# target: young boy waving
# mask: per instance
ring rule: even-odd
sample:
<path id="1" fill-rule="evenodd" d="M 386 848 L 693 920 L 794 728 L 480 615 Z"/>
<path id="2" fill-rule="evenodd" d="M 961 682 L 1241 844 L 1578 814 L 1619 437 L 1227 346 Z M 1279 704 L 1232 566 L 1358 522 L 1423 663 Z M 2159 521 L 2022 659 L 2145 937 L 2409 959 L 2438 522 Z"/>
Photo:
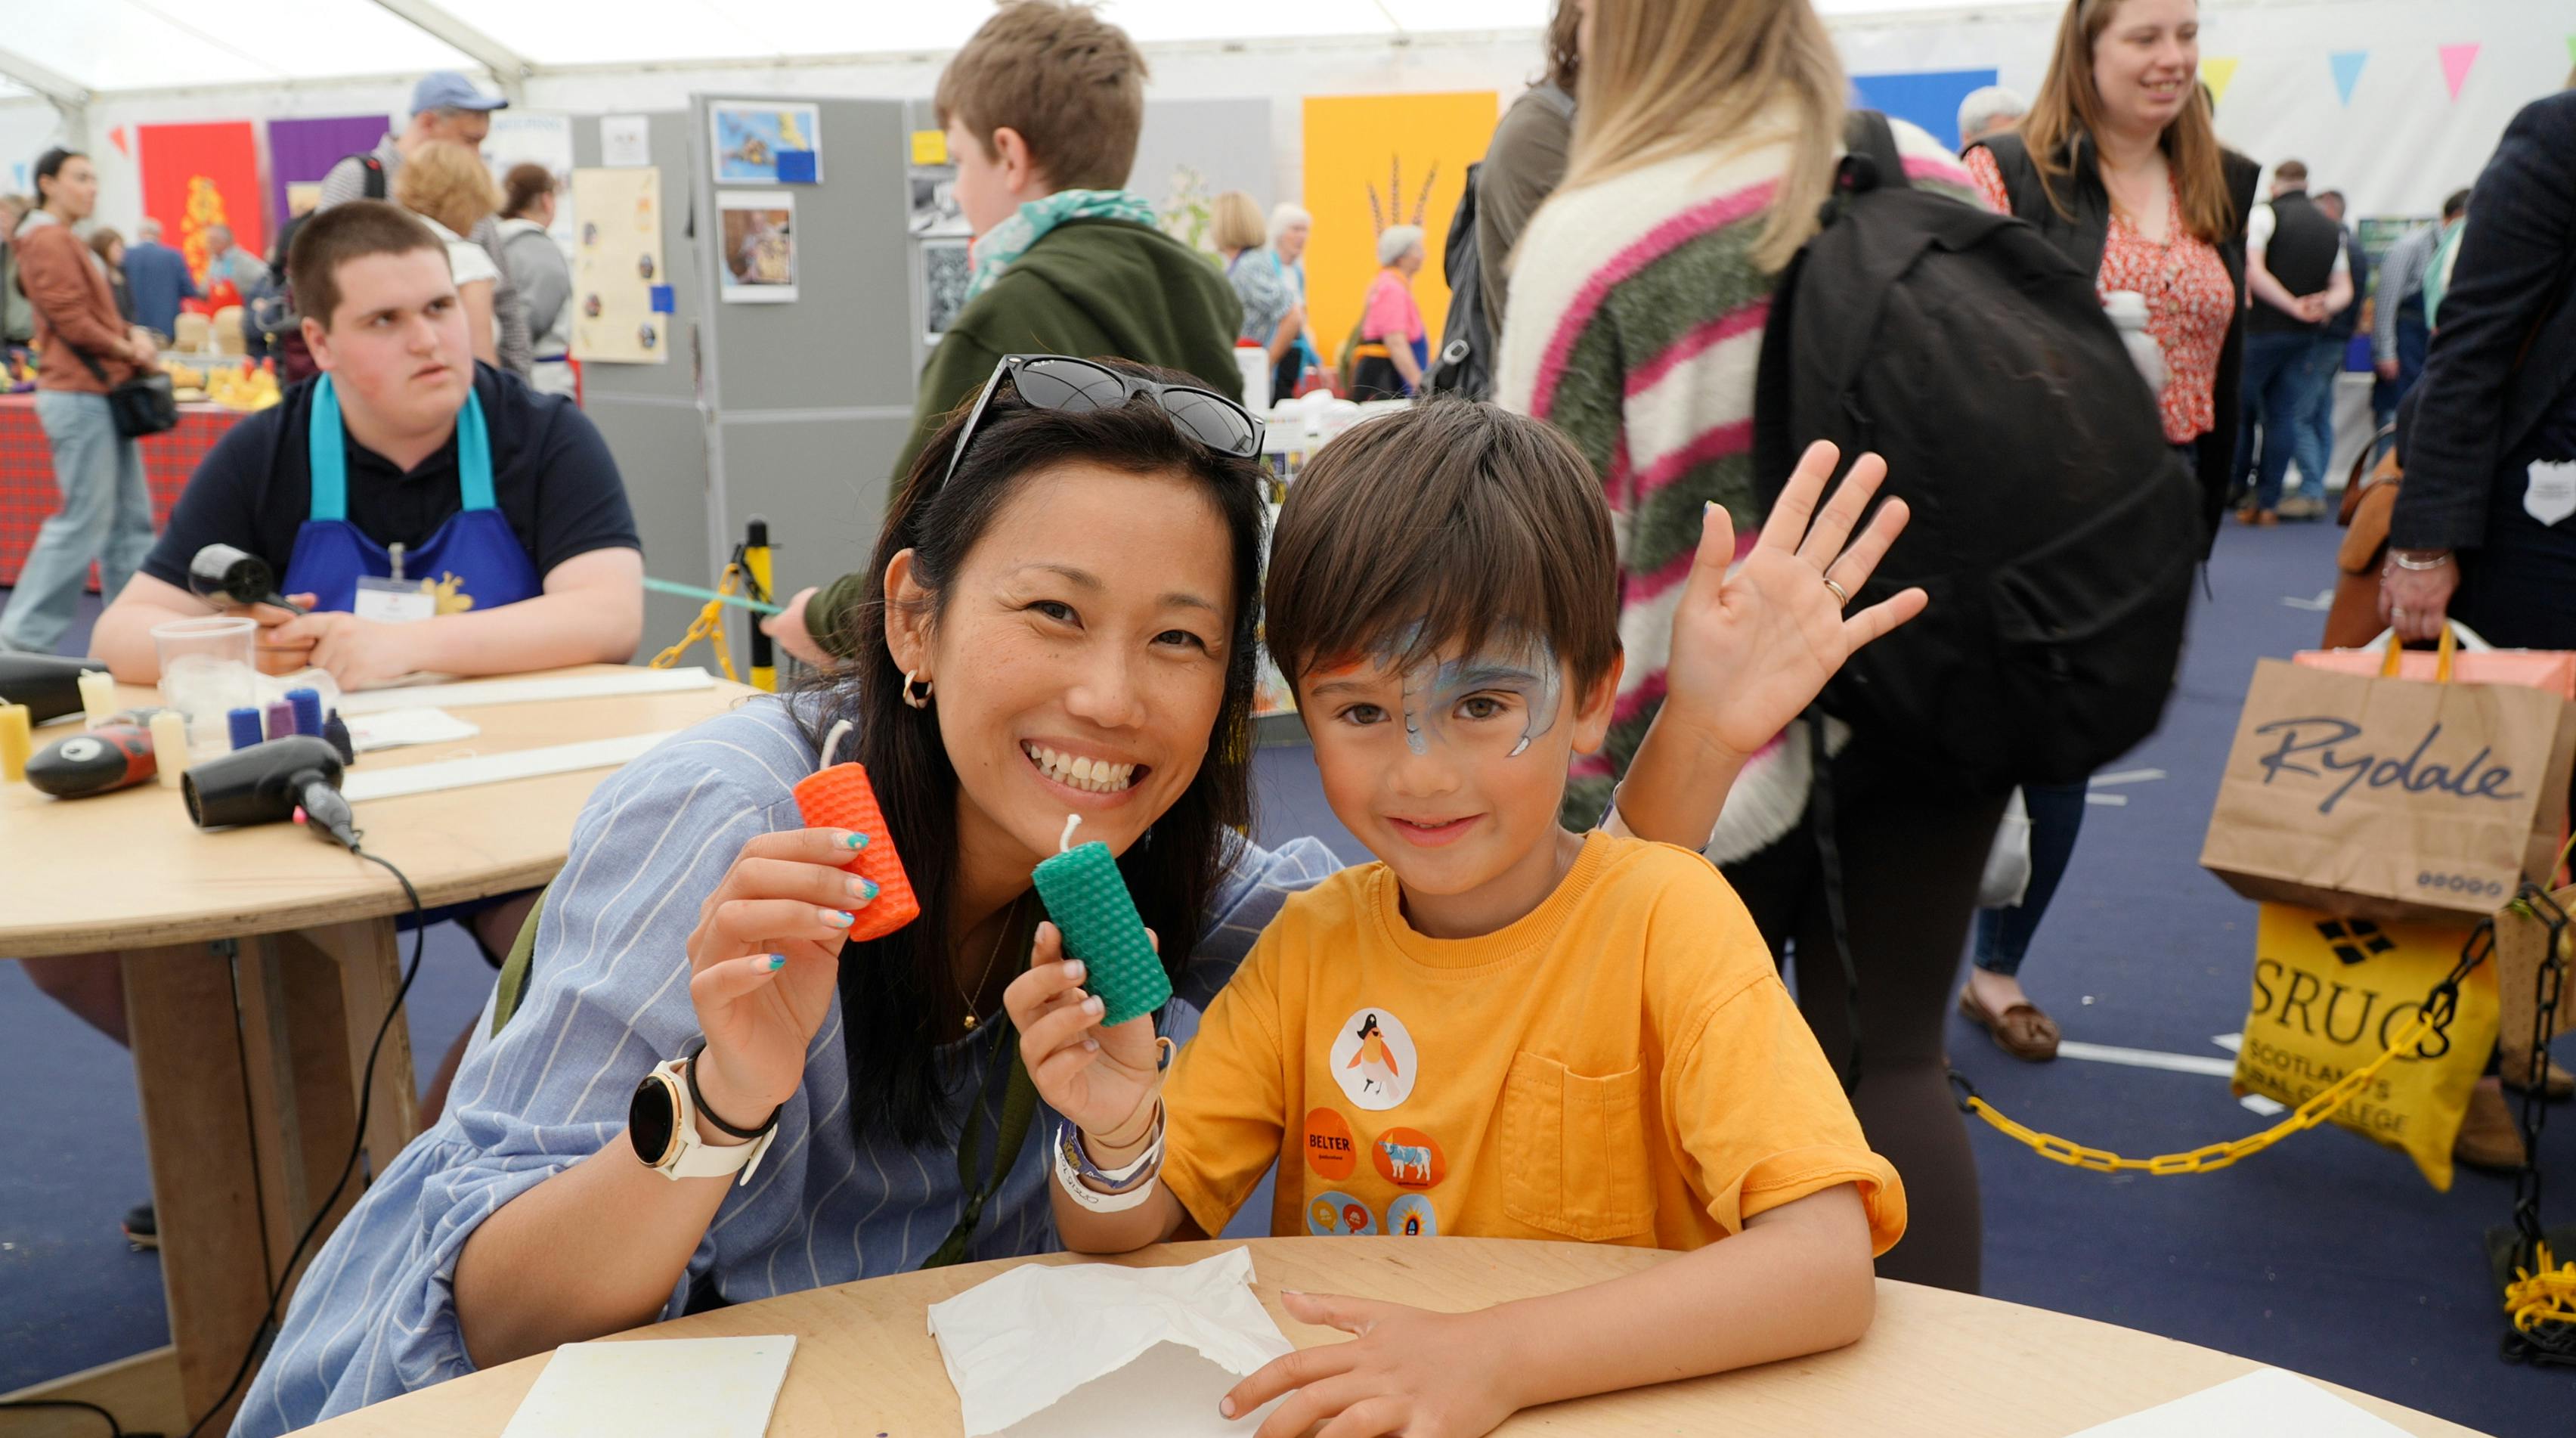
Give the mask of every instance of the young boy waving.
<path id="1" fill-rule="evenodd" d="M 1902 1235 L 1906 1211 L 1897 1173 L 1872 1152 L 1744 908 L 1706 860 L 1678 848 L 1558 827 L 1569 758 L 1603 743 L 1621 665 L 1613 529 L 1591 469 L 1554 429 L 1490 406 L 1442 401 L 1358 427 L 1321 452 L 1293 488 L 1274 537 L 1265 610 L 1269 645 L 1296 693 L 1334 813 L 1378 858 L 1289 901 L 1165 1077 L 1148 1020 L 1098 1028 L 1099 1006 L 1047 935 L 1009 1002 L 1038 1091 L 1065 1118 L 1053 1208 L 1068 1247 L 1104 1253 L 1221 1229 L 1275 1160 L 1274 1234 L 1438 1234 L 1585 1241 L 1690 1250 L 1689 1257 L 1581 1290 L 1462 1315 L 1297 1294 L 1289 1311 L 1360 1337 L 1280 1359 L 1232 1390 L 1229 1417 L 1297 1388 L 1260 1430 L 1277 1438 L 1340 1415 L 1333 1434 L 1482 1434 L 1520 1407 L 1819 1351 L 1856 1340 L 1873 1315 L 1872 1258 Z"/>

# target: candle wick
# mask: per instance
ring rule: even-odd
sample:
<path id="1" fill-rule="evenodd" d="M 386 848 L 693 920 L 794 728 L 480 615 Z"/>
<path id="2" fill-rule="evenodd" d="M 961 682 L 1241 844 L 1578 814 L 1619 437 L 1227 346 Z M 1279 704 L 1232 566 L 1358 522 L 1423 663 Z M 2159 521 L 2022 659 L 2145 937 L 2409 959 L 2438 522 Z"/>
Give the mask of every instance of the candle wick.
<path id="1" fill-rule="evenodd" d="M 820 768 L 829 768 L 841 741 L 854 728 L 850 720 L 842 719 L 834 724 L 828 732 L 822 748 Z"/>
<path id="2" fill-rule="evenodd" d="M 1074 833 L 1081 821 L 1082 816 L 1078 813 L 1069 814 L 1059 845 L 1059 853 L 1067 852 L 1071 846 Z"/>

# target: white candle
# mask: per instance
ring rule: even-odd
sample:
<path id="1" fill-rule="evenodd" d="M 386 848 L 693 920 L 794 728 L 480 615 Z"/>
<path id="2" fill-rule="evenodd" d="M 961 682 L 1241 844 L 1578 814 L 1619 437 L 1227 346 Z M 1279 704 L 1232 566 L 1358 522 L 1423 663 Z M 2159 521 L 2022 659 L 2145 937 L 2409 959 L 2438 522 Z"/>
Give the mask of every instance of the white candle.
<path id="1" fill-rule="evenodd" d="M 157 779 L 162 788 L 180 788 L 182 776 L 189 766 L 187 722 L 185 716 L 175 710 L 165 709 L 153 715 L 150 726 L 155 755 Z"/>
<path id="2" fill-rule="evenodd" d="M 98 671 L 85 671 L 79 676 L 78 685 L 85 714 L 86 727 L 94 729 L 106 722 L 118 709 L 116 701 L 116 682 L 110 674 Z"/>

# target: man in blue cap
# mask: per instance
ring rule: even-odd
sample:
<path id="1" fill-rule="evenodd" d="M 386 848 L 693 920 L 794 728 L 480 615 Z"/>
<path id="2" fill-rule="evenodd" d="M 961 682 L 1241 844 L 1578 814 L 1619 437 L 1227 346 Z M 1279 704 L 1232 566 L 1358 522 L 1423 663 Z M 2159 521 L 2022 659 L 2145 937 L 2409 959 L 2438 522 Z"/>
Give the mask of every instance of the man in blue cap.
<path id="1" fill-rule="evenodd" d="M 437 71 L 424 76 L 413 88 L 410 119 L 401 132 L 388 132 L 372 151 L 343 158 L 323 177 L 317 201 L 316 211 L 357 198 L 386 199 L 404 159 L 424 143 L 454 141 L 478 150 L 489 131 L 492 111 L 508 107 L 507 97 L 483 93 L 458 71 Z M 488 216 L 466 236 L 490 253 L 500 271 L 493 294 L 501 367 L 529 380 L 533 375 L 533 348 L 525 308 L 503 256 L 497 220 Z"/>

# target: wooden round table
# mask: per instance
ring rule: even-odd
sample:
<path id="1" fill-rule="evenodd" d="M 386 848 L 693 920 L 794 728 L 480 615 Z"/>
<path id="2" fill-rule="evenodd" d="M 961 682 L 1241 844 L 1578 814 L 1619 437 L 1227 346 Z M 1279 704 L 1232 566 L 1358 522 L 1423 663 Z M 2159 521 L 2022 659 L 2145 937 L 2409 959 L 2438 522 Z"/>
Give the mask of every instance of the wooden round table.
<path id="1" fill-rule="evenodd" d="M 2243 1376 L 2259 1366 L 2249 1360 L 2099 1322 L 1882 1279 L 1873 1329 L 1852 1348 L 1727 1374 L 1577 1400 L 1517 1414 L 1498 1433 L 1806 1435 L 1903 1434 L 1915 1438 L 2055 1438 Z M 1020 1264 L 1090 1261 L 1063 1254 L 904 1274 L 764 1300 L 632 1331 L 621 1340 L 791 1334 L 799 1341 L 769 1427 L 771 1438 L 884 1433 L 904 1438 L 960 1433 L 960 1407 L 926 1323 L 925 1308 Z M 1290 1238 L 1251 1240 L 1256 1292 L 1284 1333 L 1300 1347 L 1345 1340 L 1341 1333 L 1291 1320 L 1277 1299 L 1281 1288 L 1361 1296 L 1454 1311 L 1570 1289 L 1670 1260 L 1672 1252 L 1592 1245 L 1463 1238 Z M 542 1354 L 366 1408 L 307 1430 L 318 1438 L 450 1438 L 500 1434 L 550 1358 Z M 2322 1385 L 2414 1435 L 2470 1435 L 2472 1430 L 2345 1389 Z M 1216 1241 L 1159 1246 L 1112 1262 L 1183 1265 L 1238 1245 Z"/>
<path id="2" fill-rule="evenodd" d="M 336 1179 L 355 1133 L 357 1075 L 400 982 L 405 953 L 394 924 L 410 905 L 387 871 L 283 823 L 204 833 L 189 824 L 180 793 L 149 784 L 89 799 L 55 800 L 23 784 L 0 784 L 0 833 L 9 837 L 0 871 L 0 958 L 119 952 L 156 1206 L 177 1384 L 161 1375 L 68 1396 L 103 1394 L 127 1427 L 186 1428 L 221 1395 L 258 1325 L 293 1244 Z M 402 868 L 428 909 L 545 885 L 564 863 L 576 814 L 614 766 L 352 804 L 365 847 Z M 440 760 L 679 730 L 740 704 L 753 690 L 724 682 L 673 692 L 461 707 L 452 711 L 482 731 L 461 742 L 390 749 L 360 756 L 353 778 Z M 378 1170 L 419 1130 L 411 1035 L 399 1021 L 386 1032 L 368 1117 L 365 1146 Z M 633 673 L 623 666 L 593 665 L 517 679 Z M 39 749 L 79 731 L 74 719 L 36 730 Z M 120 706 L 157 705 L 152 687 L 121 686 Z M 364 1175 L 340 1200 L 343 1211 L 356 1200 Z"/>

